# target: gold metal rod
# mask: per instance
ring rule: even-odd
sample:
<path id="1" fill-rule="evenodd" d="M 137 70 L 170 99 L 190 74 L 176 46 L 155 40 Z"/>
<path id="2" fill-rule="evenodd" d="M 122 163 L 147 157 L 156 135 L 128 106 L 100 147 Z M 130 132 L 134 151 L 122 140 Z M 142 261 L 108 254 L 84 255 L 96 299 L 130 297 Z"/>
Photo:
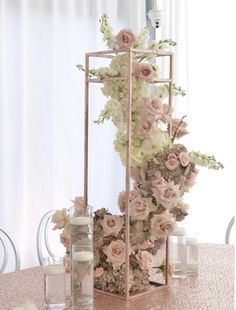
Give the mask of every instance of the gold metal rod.
<path id="1" fill-rule="evenodd" d="M 173 102 L 173 93 L 172 95 L 173 89 L 173 54 L 170 55 L 169 66 L 169 81 L 170 79 L 169 86 L 169 100 L 168 102 L 169 106 L 168 113 L 171 117 L 171 113 Z M 169 129 L 168 127 L 169 136 L 172 137 L 172 125 L 173 124 L 169 123 Z"/>
<path id="2" fill-rule="evenodd" d="M 107 78 L 101 78 L 103 79 L 95 78 L 88 78 L 88 82 L 95 83 L 103 83 L 105 81 L 110 81 L 123 80 L 127 80 L 127 77 L 109 77 Z"/>
<path id="3" fill-rule="evenodd" d="M 87 207 L 88 203 L 88 149 L 89 129 L 89 85 L 88 81 L 89 65 L 89 56 L 90 55 L 86 54 L 85 59 L 85 110 L 84 129 L 84 196 L 85 204 Z"/>
<path id="4" fill-rule="evenodd" d="M 168 285 L 169 283 L 169 270 L 170 266 L 169 261 L 169 239 L 167 236 L 166 245 L 166 258 L 165 265 L 166 263 L 165 276 L 165 284 Z"/>
<path id="5" fill-rule="evenodd" d="M 130 50 L 129 48 L 123 48 L 121 49 L 116 49 L 104 51 L 94 52 L 87 53 L 88 56 L 95 57 L 100 57 L 100 55 L 107 55 L 121 53 L 127 52 L 128 54 Z M 168 51 L 164 51 L 156 50 L 158 51 L 153 50 L 139 49 L 132 49 L 133 54 L 134 53 L 151 54 L 158 56 L 156 57 L 163 56 L 168 56 L 173 55 L 173 52 Z"/>
<path id="6" fill-rule="evenodd" d="M 100 79 L 96 78 L 88 78 L 88 82 L 93 83 L 103 83 L 104 81 L 108 81 L 123 80 L 127 80 L 127 77 L 110 77 L 108 78 L 104 78 Z M 155 80 L 149 83 L 155 84 L 153 83 L 169 83 L 172 81 L 169 79 L 157 79 L 159 80 Z"/>
<path id="7" fill-rule="evenodd" d="M 127 139 L 128 143 L 127 147 L 126 168 L 126 204 L 125 221 L 126 219 L 125 228 L 125 247 L 126 253 L 125 251 L 126 258 L 125 281 L 125 299 L 128 300 L 129 298 L 129 254 L 130 232 L 130 212 L 129 207 L 130 185 L 130 180 L 131 148 L 131 133 L 132 111 L 132 70 L 133 54 L 132 49 L 129 49 L 128 58 L 128 86 L 127 119 Z"/>

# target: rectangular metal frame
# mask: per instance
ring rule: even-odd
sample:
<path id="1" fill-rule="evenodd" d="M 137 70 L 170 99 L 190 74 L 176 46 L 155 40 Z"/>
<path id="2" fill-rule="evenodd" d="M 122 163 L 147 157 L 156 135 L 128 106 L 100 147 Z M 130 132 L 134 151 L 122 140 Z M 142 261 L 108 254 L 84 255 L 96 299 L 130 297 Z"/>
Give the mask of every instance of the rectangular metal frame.
<path id="1" fill-rule="evenodd" d="M 157 57 L 169 57 L 169 75 L 168 79 L 158 79 L 152 83 L 169 83 L 169 98 L 168 102 L 169 106 L 169 113 L 171 113 L 172 101 L 173 79 L 173 52 L 168 52 L 156 51 L 130 48 L 125 49 L 111 50 L 88 53 L 85 56 L 85 108 L 84 131 L 84 196 L 86 206 L 88 201 L 88 156 L 89 118 L 89 83 L 102 83 L 103 81 L 116 80 L 122 80 L 127 81 L 128 87 L 127 110 L 128 119 L 127 120 L 127 140 L 128 142 L 126 164 L 126 180 L 125 184 L 126 190 L 126 200 L 127 210 L 125 214 L 125 233 L 126 255 L 126 269 L 125 276 L 126 288 L 124 296 L 99 290 L 95 290 L 98 292 L 113 296 L 127 300 L 142 296 L 144 295 L 166 287 L 168 283 L 169 253 L 168 248 L 168 237 L 166 243 L 166 256 L 165 263 L 167 267 L 165 270 L 165 284 L 161 284 L 158 286 L 147 291 L 135 294 L 130 294 L 128 286 L 129 278 L 129 251 L 128 251 L 130 231 L 130 215 L 129 204 L 130 182 L 130 169 L 131 147 L 131 129 L 132 95 L 132 71 L 133 54 L 154 55 Z M 105 58 L 109 59 L 120 53 L 128 53 L 128 73 L 127 77 L 112 77 L 101 79 L 89 77 L 89 61 L 91 57 Z M 169 133 L 171 135 L 171 126 L 168 127 Z"/>

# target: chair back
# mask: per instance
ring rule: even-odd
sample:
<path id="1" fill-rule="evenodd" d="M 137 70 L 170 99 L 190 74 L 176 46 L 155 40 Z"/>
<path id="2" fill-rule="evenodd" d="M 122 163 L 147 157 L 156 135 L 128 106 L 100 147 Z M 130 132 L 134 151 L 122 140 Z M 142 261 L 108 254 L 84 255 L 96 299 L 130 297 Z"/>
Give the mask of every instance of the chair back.
<path id="1" fill-rule="evenodd" d="M 57 247 L 58 249 L 57 245 L 62 248 L 60 241 L 59 235 L 61 232 L 57 230 L 57 231 L 53 230 L 53 224 L 51 223 L 52 217 L 55 212 L 55 210 L 50 210 L 42 216 L 38 226 L 36 239 L 37 253 L 38 259 L 41 266 L 43 263 L 43 258 L 47 256 L 52 256 L 50 257 L 64 255 L 64 249 L 63 251 L 63 255 L 62 253 L 58 254 Z"/>
<path id="2" fill-rule="evenodd" d="M 231 231 L 235 221 L 235 217 L 233 216 L 230 221 L 227 227 L 225 237 L 225 244 L 229 244 L 230 242 L 230 237 Z"/>
<path id="3" fill-rule="evenodd" d="M 13 253 L 14 267 L 14 271 L 20 270 L 20 257 L 19 252 L 17 248 L 12 239 L 6 231 L 0 228 L 0 248 L 2 248 L 2 256 L 1 254 L 2 264 L 0 261 L 0 274 L 4 272 L 8 266 L 9 263 L 12 259 L 12 255 Z"/>

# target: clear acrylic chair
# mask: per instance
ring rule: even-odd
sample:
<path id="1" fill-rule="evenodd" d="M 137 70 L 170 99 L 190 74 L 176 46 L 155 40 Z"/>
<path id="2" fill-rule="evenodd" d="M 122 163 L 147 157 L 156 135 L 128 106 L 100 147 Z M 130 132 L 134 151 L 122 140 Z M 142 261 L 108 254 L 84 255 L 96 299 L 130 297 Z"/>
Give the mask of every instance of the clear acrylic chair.
<path id="1" fill-rule="evenodd" d="M 65 254 L 58 249 L 62 247 L 59 236 L 61 232 L 61 231 L 51 229 L 53 228 L 54 224 L 51 223 L 52 217 L 55 212 L 55 210 L 50 210 L 43 215 L 40 221 L 38 226 L 36 239 L 37 253 L 38 259 L 41 266 L 43 263 L 43 258 L 49 256 L 53 257 L 54 256 L 60 256 Z"/>
<path id="2" fill-rule="evenodd" d="M 3 262 L 0 262 L 0 274 L 4 272 L 9 266 L 10 263 L 14 262 L 14 267 L 13 271 L 21 270 L 20 269 L 20 257 L 19 252 L 17 248 L 12 239 L 6 231 L 0 228 L 0 245 L 1 261 Z"/>
<path id="3" fill-rule="evenodd" d="M 225 244 L 230 244 L 230 237 L 231 231 L 235 221 L 235 217 L 233 216 L 230 221 L 227 227 L 225 237 Z"/>

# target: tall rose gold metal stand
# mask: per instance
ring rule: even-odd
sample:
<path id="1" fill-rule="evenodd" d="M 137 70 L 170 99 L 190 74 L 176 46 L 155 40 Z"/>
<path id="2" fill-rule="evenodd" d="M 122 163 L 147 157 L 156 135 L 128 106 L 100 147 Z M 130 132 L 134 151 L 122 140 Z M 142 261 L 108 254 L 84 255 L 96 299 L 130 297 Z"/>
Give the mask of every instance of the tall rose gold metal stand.
<path id="1" fill-rule="evenodd" d="M 85 60 L 85 105 L 84 136 L 84 195 L 86 206 L 89 202 L 88 185 L 88 155 L 89 151 L 88 147 L 89 129 L 89 83 L 101 83 L 104 81 L 126 81 L 128 86 L 127 107 L 127 138 L 128 144 L 127 148 L 126 169 L 126 200 L 127 210 L 125 214 L 125 233 L 126 255 L 125 289 L 125 295 L 120 295 L 99 290 L 95 291 L 102 293 L 127 300 L 142 296 L 156 291 L 168 286 L 168 272 L 169 262 L 168 237 L 166 241 L 165 250 L 165 283 L 163 284 L 151 282 L 149 290 L 143 292 L 132 294 L 129 291 L 129 260 L 130 262 L 129 251 L 130 225 L 129 194 L 130 192 L 130 170 L 131 148 L 131 129 L 132 95 L 132 66 L 134 54 L 150 55 L 154 55 L 157 57 L 169 57 L 169 74 L 168 78 L 163 78 L 155 80 L 153 83 L 169 83 L 169 113 L 171 113 L 172 101 L 173 77 L 173 52 L 167 52 L 147 50 L 128 48 L 127 49 L 111 50 L 88 53 L 86 53 Z M 89 62 L 90 58 L 105 58 L 110 59 L 121 53 L 127 53 L 128 57 L 127 68 L 128 66 L 128 75 L 125 77 L 112 77 L 101 79 L 89 77 L 89 72 L 90 66 Z M 171 127 L 169 127 L 169 134 L 171 134 Z"/>

